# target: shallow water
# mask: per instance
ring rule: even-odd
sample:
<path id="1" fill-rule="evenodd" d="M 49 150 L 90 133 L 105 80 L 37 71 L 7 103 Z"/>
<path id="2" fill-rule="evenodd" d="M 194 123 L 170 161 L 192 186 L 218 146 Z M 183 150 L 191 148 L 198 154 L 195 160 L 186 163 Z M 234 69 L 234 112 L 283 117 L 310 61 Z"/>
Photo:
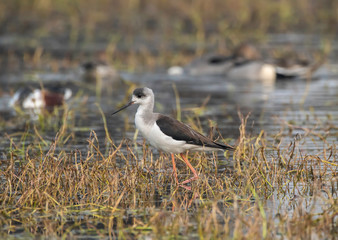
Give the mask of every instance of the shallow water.
<path id="1" fill-rule="evenodd" d="M 181 109 L 181 118 L 183 122 L 189 122 L 192 116 L 195 123 L 199 119 L 204 134 L 210 134 L 210 120 L 214 121 L 223 138 L 229 138 L 229 144 L 235 145 L 239 135 L 240 118 L 237 113 L 250 114 L 247 126 L 247 133 L 253 136 L 257 135 L 263 130 L 267 133 L 268 149 L 274 157 L 273 146 L 279 144 L 274 142 L 277 135 L 280 142 L 280 147 L 286 149 L 293 141 L 297 142 L 297 150 L 299 154 L 315 155 L 322 156 L 323 138 L 328 146 L 336 144 L 338 136 L 337 132 L 338 120 L 338 75 L 336 70 L 338 65 L 332 64 L 326 64 L 318 71 L 312 80 L 298 79 L 278 80 L 274 86 L 265 86 L 258 83 L 249 84 L 238 81 L 234 81 L 218 76 L 198 77 L 184 76 L 174 77 L 161 73 L 121 73 L 122 77 L 128 81 L 138 86 L 146 86 L 153 89 L 156 101 L 155 111 L 177 117 L 177 103 Z M 20 115 L 8 106 L 11 93 L 21 84 L 26 84 L 34 78 L 44 82 L 57 81 L 66 82 L 71 80 L 73 90 L 78 93 L 76 98 L 68 102 L 69 109 L 74 109 L 74 129 L 75 136 L 70 145 L 66 144 L 62 150 L 70 152 L 75 149 L 79 149 L 85 153 L 88 146 L 87 140 L 92 129 L 96 132 L 101 146 L 106 144 L 106 136 L 102 118 L 97 103 L 102 109 L 107 120 L 108 130 L 114 142 L 119 143 L 123 137 L 133 139 L 135 132 L 133 120 L 137 107 L 131 107 L 117 115 L 111 116 L 111 113 L 119 107 L 126 95 L 125 88 L 110 95 L 96 96 L 93 89 L 80 89 L 81 77 L 74 69 L 74 72 L 60 73 L 45 72 L 33 75 L 29 72 L 24 72 L 19 74 L 7 73 L 1 76 L 2 91 L 0 101 L 1 130 L 0 139 L 0 155 L 2 161 L 6 161 L 7 155 L 6 151 L 10 144 L 6 135 L 27 129 L 26 121 L 38 122 L 32 114 Z M 269 214 L 276 215 L 279 211 L 287 209 L 293 215 L 293 204 L 306 204 L 305 209 L 314 208 L 316 213 L 321 213 L 325 206 L 325 196 L 321 199 L 313 199 L 310 194 L 303 190 L 301 185 L 295 185 L 288 183 L 283 187 L 288 191 L 287 200 L 283 201 L 274 193 L 266 205 Z M 45 128 L 43 139 L 53 141 L 59 124 Z M 232 164 L 219 152 L 218 170 L 222 171 L 226 168 L 231 168 Z M 143 137 L 138 135 L 136 141 L 142 143 Z M 155 202 L 164 200 L 162 195 Z M 297 201 L 298 196 L 303 196 L 302 200 Z M 214 137 L 218 137 L 217 132 L 213 131 Z M 154 154 L 158 154 L 157 150 L 153 150 Z M 82 235 L 75 231 L 74 235 Z M 174 95 L 177 88 L 178 96 Z M 27 144 L 31 140 L 27 137 Z M 17 235 L 24 238 L 26 235 Z M 335 184 L 333 188 L 337 190 Z"/>

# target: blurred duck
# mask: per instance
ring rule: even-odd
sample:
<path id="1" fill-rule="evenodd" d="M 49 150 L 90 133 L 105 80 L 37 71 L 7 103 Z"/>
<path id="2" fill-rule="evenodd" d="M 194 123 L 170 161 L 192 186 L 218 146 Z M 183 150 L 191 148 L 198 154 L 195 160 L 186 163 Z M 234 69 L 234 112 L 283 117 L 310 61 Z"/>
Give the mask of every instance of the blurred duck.
<path id="1" fill-rule="evenodd" d="M 10 99 L 9 104 L 10 107 L 19 107 L 25 109 L 41 109 L 45 108 L 50 110 L 54 107 L 63 105 L 65 101 L 69 99 L 72 95 L 72 91 L 68 88 L 62 87 L 58 84 L 52 86 L 34 87 L 23 87 L 16 91 L 12 98 Z"/>
<path id="2" fill-rule="evenodd" d="M 88 62 L 84 63 L 81 67 L 83 79 L 85 83 L 91 84 L 95 84 L 97 90 L 110 94 L 112 93 L 114 89 L 121 87 L 124 83 L 123 79 L 121 78 L 119 74 L 113 67 L 102 61 L 98 61 L 100 62 Z"/>
<path id="3" fill-rule="evenodd" d="M 112 67 L 106 63 L 102 62 L 95 63 L 93 62 L 87 62 L 83 64 L 82 65 L 83 73 L 83 77 L 85 81 L 90 82 L 95 82 L 98 78 L 102 78 L 119 79 L 119 76 L 116 70 Z"/>
<path id="4" fill-rule="evenodd" d="M 314 72 L 321 66 L 324 61 L 324 57 L 323 59 L 319 61 L 314 63 L 304 56 L 301 56 L 294 51 L 284 51 L 283 55 L 273 60 L 273 63 L 276 67 L 276 74 L 278 79 L 295 78 L 305 78 L 309 76 Z"/>
<path id="5" fill-rule="evenodd" d="M 260 54 L 255 47 L 250 44 L 243 44 L 236 48 L 232 55 L 228 56 L 216 55 L 207 55 L 199 59 L 193 61 L 189 64 L 183 68 L 177 67 L 173 67 L 168 69 L 168 75 L 176 75 L 187 74 L 196 76 L 201 75 L 223 75 L 228 78 L 242 80 L 249 80 L 267 82 L 274 82 L 276 78 L 276 72 L 275 67 L 271 64 L 265 63 L 259 59 L 261 59 Z"/>

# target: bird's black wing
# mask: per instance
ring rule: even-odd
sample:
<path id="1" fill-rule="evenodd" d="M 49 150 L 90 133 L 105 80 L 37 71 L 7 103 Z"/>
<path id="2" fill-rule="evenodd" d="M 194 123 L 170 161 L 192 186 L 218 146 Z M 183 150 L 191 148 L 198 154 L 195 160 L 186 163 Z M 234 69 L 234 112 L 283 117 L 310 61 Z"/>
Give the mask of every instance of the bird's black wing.
<path id="1" fill-rule="evenodd" d="M 208 147 L 226 149 L 232 149 L 232 147 L 221 144 L 214 142 L 208 138 L 194 130 L 189 126 L 175 119 L 165 115 L 160 114 L 156 123 L 159 127 L 162 132 L 176 140 L 186 141 L 187 143 L 192 144 Z"/>

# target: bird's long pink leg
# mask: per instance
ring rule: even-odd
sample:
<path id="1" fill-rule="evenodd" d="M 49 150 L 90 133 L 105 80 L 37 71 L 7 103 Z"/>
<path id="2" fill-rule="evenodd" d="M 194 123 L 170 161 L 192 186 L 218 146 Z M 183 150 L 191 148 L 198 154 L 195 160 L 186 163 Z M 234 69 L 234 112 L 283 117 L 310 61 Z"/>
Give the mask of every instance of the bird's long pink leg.
<path id="1" fill-rule="evenodd" d="M 173 166 L 173 172 L 175 179 L 175 180 L 178 185 L 179 186 L 185 188 L 187 190 L 191 190 L 191 187 L 185 186 L 181 184 L 178 182 L 177 171 L 176 167 L 174 154 L 173 153 L 171 154 Z"/>
<path id="2" fill-rule="evenodd" d="M 175 158 L 173 153 L 171 153 L 173 168 L 173 173 L 177 184 L 178 184 L 177 171 L 175 162 Z"/>
<path id="3" fill-rule="evenodd" d="M 185 156 L 184 155 L 182 152 L 180 155 L 191 170 L 193 172 L 194 176 L 195 177 L 189 178 L 191 179 L 186 180 L 179 184 L 185 184 L 195 180 L 198 179 L 198 175 L 196 171 Z"/>

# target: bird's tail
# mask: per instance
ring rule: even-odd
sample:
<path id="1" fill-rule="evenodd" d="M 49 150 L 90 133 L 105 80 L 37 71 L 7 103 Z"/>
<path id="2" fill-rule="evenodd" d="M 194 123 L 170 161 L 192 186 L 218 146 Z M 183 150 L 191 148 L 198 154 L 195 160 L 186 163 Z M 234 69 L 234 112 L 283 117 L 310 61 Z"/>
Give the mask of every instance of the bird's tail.
<path id="1" fill-rule="evenodd" d="M 214 142 L 220 149 L 229 150 L 233 150 L 236 148 L 229 145 L 222 144 Z"/>

